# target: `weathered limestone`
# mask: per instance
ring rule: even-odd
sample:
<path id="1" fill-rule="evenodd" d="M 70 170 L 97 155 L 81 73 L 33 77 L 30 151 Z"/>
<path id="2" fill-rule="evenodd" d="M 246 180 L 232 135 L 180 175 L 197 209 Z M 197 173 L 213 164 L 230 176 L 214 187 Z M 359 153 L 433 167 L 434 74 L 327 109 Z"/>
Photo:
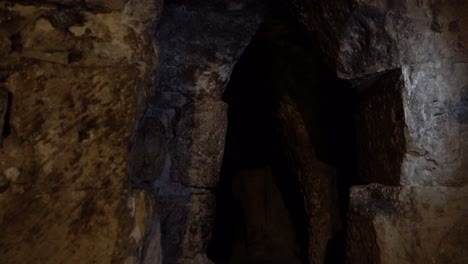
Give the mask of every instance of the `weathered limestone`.
<path id="1" fill-rule="evenodd" d="M 452 63 L 444 61 L 411 66 L 404 66 L 370 84 L 361 86 L 368 86 L 362 94 L 359 125 L 363 165 L 361 163 L 362 175 L 362 180 L 369 182 L 378 182 L 392 185 L 457 186 L 465 186 L 468 182 L 468 144 L 465 139 L 468 135 L 468 97 L 467 93 L 468 77 L 468 63 Z"/>
<path id="2" fill-rule="evenodd" d="M 348 243 L 348 259 L 350 263 L 375 264 L 404 263 L 444 263 L 463 264 L 468 260 L 468 225 L 467 221 L 468 211 L 466 204 L 468 197 L 468 187 L 391 187 L 379 185 L 355 186 L 351 191 L 351 198 L 348 233 L 354 239 Z"/>
<path id="3" fill-rule="evenodd" d="M 167 3 L 157 37 L 161 42 L 161 55 L 154 37 L 156 23 L 162 12 L 161 2 L 154 0 L 21 0 L 0 2 L 0 208 L 0 260 L 4 263 L 209 263 L 205 253 L 210 236 L 215 205 L 213 191 L 216 187 L 223 154 L 227 107 L 221 97 L 234 65 L 261 21 L 257 1 L 171 1 Z M 351 194 L 348 253 L 350 263 L 467 263 L 466 191 L 468 180 L 468 22 L 468 2 L 459 0 L 408 1 L 326 0 L 291 0 L 306 27 L 317 34 L 326 58 L 334 66 L 339 77 L 354 80 L 361 93 L 360 123 L 362 180 L 367 183 L 376 182 L 394 186 L 373 185 L 354 188 Z M 297 91 L 289 90 L 291 96 L 281 96 L 278 112 L 289 154 L 300 184 L 310 228 L 309 258 L 313 263 L 322 261 L 335 228 L 332 185 L 335 173 L 331 167 L 319 160 L 313 136 L 313 117 Z M 158 74 L 158 93 L 154 91 Z"/>
<path id="4" fill-rule="evenodd" d="M 467 30 L 468 22 L 466 15 L 468 5 L 467 1 L 447 0 L 423 1 L 390 1 L 346 0 L 332 1 L 310 0 L 296 0 L 292 2 L 304 24 L 312 31 L 317 32 L 323 51 L 330 63 L 336 67 L 337 75 L 341 78 L 350 79 L 407 65 L 423 63 L 444 59 L 454 61 L 466 61 L 468 57 L 466 41 L 468 36 Z"/>
<path id="5" fill-rule="evenodd" d="M 146 99 L 152 91 L 158 54 L 150 31 L 157 21 L 161 8 L 158 1 L 1 1 L 0 6 L 0 90 L 10 93 L 11 103 L 7 118 L 2 109 L 2 127 L 9 127 L 9 134 L 2 133 L 3 143 L 0 149 L 0 178 L 5 184 L 0 183 L 0 225 L 2 232 L 0 239 L 1 263 L 136 263 L 142 258 L 142 238 L 152 225 L 146 219 L 152 212 L 151 193 L 135 192 L 129 188 L 127 172 L 128 144 L 135 122 L 146 107 Z M 160 263 L 155 257 L 149 263 Z"/>
<path id="6" fill-rule="evenodd" d="M 464 1 L 449 0 L 423 1 L 371 1 L 343 0 L 339 1 L 297 0 L 292 3 L 304 24 L 317 34 L 327 60 L 335 67 L 338 78 L 353 79 L 361 93 L 361 98 L 358 116 L 361 180 L 366 183 L 374 182 L 403 187 L 390 187 L 381 185 L 355 188 L 351 195 L 348 243 L 350 263 L 466 263 L 466 250 L 454 249 L 459 241 L 464 241 L 466 227 L 457 227 L 450 234 L 443 238 L 450 227 L 466 220 L 465 190 L 468 179 L 467 113 L 468 55 L 468 3 Z"/>
<path id="7" fill-rule="evenodd" d="M 415 66 L 403 66 L 402 72 L 406 87 L 403 91 L 403 99 L 405 114 L 406 136 L 408 147 L 402 167 L 402 185 L 455 186 L 466 186 L 468 182 L 468 132 L 468 63 L 440 61 L 428 63 Z"/>
<path id="8" fill-rule="evenodd" d="M 466 88 L 468 68 L 466 63 L 448 63 L 443 61 L 438 63 L 427 63 L 415 66 L 405 66 L 391 74 L 391 78 L 381 78 L 369 89 L 371 93 L 379 93 L 367 97 L 360 115 L 365 119 L 360 123 L 361 135 L 363 146 L 368 152 L 360 157 L 367 162 L 363 165 L 363 181 L 405 186 L 403 187 L 387 187 L 383 186 L 357 187 L 351 192 L 351 199 L 348 236 L 349 263 L 465 263 L 468 259 L 466 236 L 468 231 L 465 223 L 468 216 L 467 198 L 468 166 L 468 147 L 466 139 L 468 137 Z"/>
<path id="9" fill-rule="evenodd" d="M 224 141 L 227 124 L 227 106 L 221 98 L 233 67 L 260 23 L 260 17 L 256 5 L 241 5 L 234 9 L 220 1 L 179 1 L 166 3 L 157 34 L 161 47 L 161 63 L 159 71 L 158 92 L 152 101 L 142 123 L 155 122 L 158 132 L 153 135 L 160 138 L 156 140 L 161 149 L 157 154 L 146 152 L 158 158 L 146 164 L 142 163 L 131 172 L 133 181 L 143 188 L 155 188 L 157 192 L 157 202 L 161 221 L 162 241 L 162 257 L 164 263 L 208 263 L 206 256 L 206 248 L 211 234 L 215 208 L 214 190 L 217 185 L 224 149 Z M 154 167 L 154 173 L 144 173 L 143 179 L 136 171 L 152 171 L 146 167 Z"/>

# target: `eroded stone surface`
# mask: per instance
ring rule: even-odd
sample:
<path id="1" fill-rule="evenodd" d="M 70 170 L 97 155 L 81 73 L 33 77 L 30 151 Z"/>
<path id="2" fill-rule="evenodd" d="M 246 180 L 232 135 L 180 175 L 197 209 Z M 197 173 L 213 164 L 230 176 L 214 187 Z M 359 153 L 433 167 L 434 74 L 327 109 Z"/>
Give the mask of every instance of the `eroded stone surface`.
<path id="1" fill-rule="evenodd" d="M 214 210 L 214 189 L 217 185 L 223 154 L 225 133 L 227 125 L 226 104 L 221 101 L 221 97 L 235 63 L 255 32 L 260 22 L 260 16 L 256 5 L 243 5 L 233 9 L 221 1 L 206 1 L 201 2 L 179 1 L 166 3 L 157 34 L 161 48 L 161 63 L 159 72 L 158 91 L 146 114 L 146 118 L 156 119 L 161 125 L 168 151 L 164 158 L 160 175 L 150 181 L 157 190 L 161 219 L 163 263 L 209 263 L 205 255 L 207 244 L 211 235 Z"/>
<path id="2" fill-rule="evenodd" d="M 466 205 L 468 197 L 468 189 L 464 187 L 457 188 L 451 187 L 389 187 L 381 185 L 369 185 L 365 186 L 353 187 L 351 191 L 351 200 L 348 236 L 352 243 L 348 243 L 348 258 L 351 263 L 379 263 L 383 264 L 396 263 L 451 263 L 458 264 L 465 263 L 468 259 L 468 232 L 467 220 L 468 212 Z"/>
<path id="3" fill-rule="evenodd" d="M 402 65 L 422 63 L 444 59 L 456 61 L 468 61 L 467 48 L 468 21 L 466 17 L 468 10 L 468 3 L 464 1 L 448 0 L 426 1 L 371 1 L 349 0 L 331 1 L 309 0 L 298 0 L 292 2 L 300 18 L 309 29 L 317 32 L 322 45 L 322 49 L 329 60 L 335 67 L 339 77 L 349 79 L 390 69 L 398 68 Z"/>
<path id="4" fill-rule="evenodd" d="M 160 7 L 157 2 L 149 1 L 31 1 L 1 1 L 0 6 L 0 87 L 9 94 L 8 132 L 0 149 L 0 203 L 1 207 L 0 224 L 3 234 L 0 239 L 0 255 L 3 263 L 136 263 L 145 258 L 143 242 L 154 222 L 140 220 L 153 217 L 151 193 L 133 192 L 129 187 L 127 172 L 128 146 L 135 119 L 141 116 L 148 96 L 152 91 L 157 58 L 156 46 L 149 33 L 158 18 Z M 2 109 L 2 135 L 5 116 Z M 152 263 L 159 263 L 156 257 Z"/>
<path id="5" fill-rule="evenodd" d="M 158 203 L 161 209 L 161 219 L 163 219 L 161 224 L 162 234 L 162 249 L 163 263 L 211 263 L 206 256 L 206 252 L 201 250 L 206 248 L 211 234 L 214 219 L 215 197 L 212 193 L 194 191 L 193 193 L 186 194 L 160 195 Z"/>
<path id="6" fill-rule="evenodd" d="M 431 1 L 369 1 L 343 0 L 337 1 L 300 0 L 290 2 L 304 24 L 317 35 L 325 56 L 340 78 L 357 80 L 361 91 L 361 102 L 358 126 L 360 140 L 362 180 L 406 187 L 369 187 L 355 188 L 351 195 L 350 235 L 347 239 L 350 263 L 462 263 L 467 262 L 465 233 L 466 207 L 461 201 L 466 200 L 466 187 L 468 176 L 466 109 L 467 61 L 468 3 L 464 1 L 449 0 Z"/>
<path id="7" fill-rule="evenodd" d="M 160 2 L 131 0 L 65 0 L 22 0 L 0 2 L 0 91 L 4 94 L 0 100 L 0 129 L 4 137 L 0 150 L 0 225 L 0 255 L 4 263 L 66 262 L 139 263 L 209 263 L 204 254 L 210 234 L 214 208 L 213 190 L 219 173 L 226 125 L 226 106 L 220 99 L 234 64 L 260 23 L 255 1 L 173 1 L 168 3 L 158 35 L 163 49 L 158 92 L 148 110 L 146 101 L 154 93 L 158 48 L 151 32 L 162 10 Z M 305 24 L 313 31 L 317 31 L 325 53 L 340 77 L 350 79 L 397 68 L 396 93 L 386 91 L 365 110 L 371 120 L 379 120 L 397 133 L 383 136 L 386 143 L 369 150 L 369 157 L 374 152 L 405 149 L 403 158 L 391 159 L 388 152 L 373 156 L 382 160 L 384 174 L 377 176 L 379 169 L 368 171 L 369 179 L 396 185 L 442 185 L 454 187 L 369 187 L 353 190 L 350 246 L 350 259 L 356 263 L 432 263 L 466 263 L 466 205 L 466 189 L 452 186 L 466 186 L 468 166 L 467 125 L 467 2 L 452 0 L 428 1 L 340 1 L 296 0 L 295 4 Z M 328 238 L 331 231 L 329 204 L 332 194 L 322 193 L 329 185 L 330 168 L 315 159 L 314 153 L 292 148 L 291 152 L 304 170 L 296 171 L 302 176 L 312 236 Z M 284 125 L 290 125 L 290 145 L 310 144 L 300 108 L 291 110 L 283 103 Z M 310 251 L 313 259 L 323 259 L 326 244 L 313 238 Z M 133 131 L 129 169 L 132 185 L 142 190 L 131 191 L 127 178 L 128 142 Z M 319 178 L 306 178 L 313 166 L 320 174 Z M 379 122 L 374 122 L 368 130 L 378 129 Z M 379 136 L 374 133 L 370 137 L 375 143 Z M 399 114 L 403 110 L 404 120 Z"/>
<path id="8" fill-rule="evenodd" d="M 180 153 L 173 162 L 175 176 L 173 176 L 175 181 L 185 186 L 191 186 L 195 188 L 216 188 L 223 158 L 224 150 L 224 139 L 226 134 L 227 122 L 227 104 L 221 101 L 209 100 L 202 100 L 185 107 L 181 114 L 183 115 L 176 127 L 176 132 L 178 136 L 174 146 L 171 149 L 173 153 Z"/>
<path id="9" fill-rule="evenodd" d="M 468 136 L 468 63 L 462 63 L 442 61 L 414 66 L 404 66 L 402 71 L 405 82 L 405 88 L 403 92 L 403 97 L 406 125 L 407 151 L 402 169 L 402 183 L 406 185 L 431 185 L 454 186 L 466 186 L 468 182 L 468 142 L 465 140 Z"/>
<path id="10" fill-rule="evenodd" d="M 468 67 L 466 63 L 460 63 L 445 61 L 403 67 L 370 84 L 362 85 L 360 89 L 366 89 L 361 94 L 361 105 L 359 119 L 359 133 L 362 165 L 361 169 L 362 179 L 367 182 L 377 182 L 390 185 L 465 186 L 468 182 L 468 147 L 466 139 L 468 135 L 468 108 L 467 103 Z"/>

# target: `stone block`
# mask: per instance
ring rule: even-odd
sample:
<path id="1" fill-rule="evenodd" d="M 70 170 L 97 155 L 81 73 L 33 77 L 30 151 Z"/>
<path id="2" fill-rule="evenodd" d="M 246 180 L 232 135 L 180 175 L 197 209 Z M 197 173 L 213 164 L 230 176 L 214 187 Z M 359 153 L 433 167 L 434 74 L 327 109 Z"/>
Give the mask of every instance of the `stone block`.
<path id="1" fill-rule="evenodd" d="M 406 66 L 380 77 L 375 81 L 360 86 L 362 90 L 357 122 L 359 129 L 358 133 L 362 176 L 362 180 L 367 183 L 374 182 L 392 185 L 457 186 L 465 186 L 468 182 L 468 140 L 468 101 L 468 63 L 435 62 L 412 66 Z"/>
<path id="2" fill-rule="evenodd" d="M 407 148 L 402 166 L 402 174 L 401 183 L 405 185 L 424 185 L 433 186 L 437 185 L 450 186 L 466 186 L 468 182 L 468 127 L 468 63 L 451 63 L 442 61 L 414 66 L 404 66 L 402 70 L 405 86 L 403 93 L 403 101 L 405 120 L 405 133 L 407 144 Z"/>
<path id="3" fill-rule="evenodd" d="M 174 150 L 175 157 L 172 169 L 174 173 L 172 176 L 174 181 L 179 182 L 186 186 L 201 188 L 215 188 L 218 182 L 219 173 L 221 168 L 224 152 L 224 144 L 227 126 L 227 104 L 221 101 L 208 100 L 204 100 L 195 103 L 187 107 L 183 111 L 183 116 L 176 127 L 176 131 L 178 136 L 175 141 Z"/>
<path id="4" fill-rule="evenodd" d="M 468 205 L 468 187 L 392 187 L 380 185 L 354 186 L 351 191 L 348 223 L 347 252 L 349 263 L 364 264 L 378 264 L 441 263 L 462 264 L 468 262 Z"/>
<path id="5" fill-rule="evenodd" d="M 297 13 L 305 25 L 312 31 L 316 31 L 321 42 L 323 51 L 330 62 L 336 66 L 336 72 L 340 78 L 351 79 L 399 67 L 405 65 L 423 63 L 445 59 L 453 61 L 468 61 L 468 40 L 467 36 L 468 28 L 468 21 L 466 17 L 468 10 L 468 2 L 462 1 L 441 0 L 434 3 L 430 1 L 392 1 L 348 0 L 332 1 L 295 0 L 290 3 L 296 8 Z"/>
<path id="6" fill-rule="evenodd" d="M 215 214 L 213 209 L 215 206 L 215 196 L 210 193 L 193 193 L 188 195 L 178 195 L 158 196 L 158 207 L 160 208 L 162 243 L 162 250 L 163 263 L 181 263 L 185 264 L 194 263 L 203 263 L 198 260 L 207 258 L 205 254 L 213 226 Z"/>

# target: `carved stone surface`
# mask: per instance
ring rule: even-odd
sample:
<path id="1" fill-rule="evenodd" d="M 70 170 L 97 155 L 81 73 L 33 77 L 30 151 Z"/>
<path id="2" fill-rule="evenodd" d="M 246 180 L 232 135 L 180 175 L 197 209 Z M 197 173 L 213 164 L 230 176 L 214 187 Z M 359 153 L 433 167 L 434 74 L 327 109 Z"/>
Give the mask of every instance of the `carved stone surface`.
<path id="1" fill-rule="evenodd" d="M 262 3 L 248 0 L 167 1 L 163 11 L 162 2 L 155 0 L 28 0 L 8 1 L 0 1 L 0 178 L 0 258 L 2 263 L 210 263 L 205 254 L 214 216 L 214 193 L 222 161 L 227 121 L 227 106 L 221 99 L 234 65 L 261 23 Z M 295 0 L 290 2 L 306 27 L 317 35 L 325 56 L 340 78 L 353 80 L 362 90 L 360 121 L 364 183 L 376 182 L 404 187 L 372 185 L 352 189 L 349 221 L 348 254 L 350 263 L 467 263 L 466 188 L 468 181 L 468 2 L 463 0 L 401 1 L 339 0 Z M 309 257 L 318 263 L 324 258 L 327 240 L 333 235 L 334 191 L 327 192 L 334 184 L 334 170 L 315 157 L 312 130 L 308 125 L 312 115 L 304 102 L 291 103 L 284 96 L 278 110 L 289 150 L 296 164 L 311 231 Z M 156 30 L 160 16 L 163 21 Z M 310 73 L 316 69 L 303 68 Z"/>
<path id="2" fill-rule="evenodd" d="M 403 92 L 403 100 L 405 115 L 407 150 L 402 168 L 402 177 L 401 182 L 406 185 L 453 186 L 466 186 L 468 182 L 468 142 L 464 139 L 468 138 L 468 63 L 462 63 L 442 61 L 414 66 L 406 66 L 402 68 L 403 77 L 405 81 L 405 88 Z"/>
<path id="3" fill-rule="evenodd" d="M 376 182 L 393 185 L 456 186 L 465 186 L 468 182 L 468 144 L 465 139 L 468 135 L 468 89 L 468 63 L 452 63 L 443 61 L 436 63 L 428 63 L 415 66 L 405 66 L 378 80 L 370 84 L 362 85 L 361 105 L 359 117 L 359 136 L 360 140 L 362 177 L 365 182 Z"/>
<path id="4" fill-rule="evenodd" d="M 3 234 L 0 238 L 0 255 L 3 263 L 136 263 L 145 257 L 142 240 L 147 232 L 151 231 L 152 222 L 143 220 L 152 215 L 151 193 L 131 191 L 127 174 L 128 144 L 134 125 L 134 120 L 141 116 L 154 82 L 157 52 L 148 30 L 154 26 L 161 10 L 157 2 L 149 1 L 1 1 L 0 6 L 0 86 L 12 96 L 8 119 L 9 133 L 0 149 L 0 225 Z M 1 121 L 6 117 L 2 109 Z M 152 263 L 159 263 L 156 257 Z"/>
<path id="5" fill-rule="evenodd" d="M 249 42 L 261 22 L 260 9 L 257 3 L 241 4 L 234 8 L 223 1 L 171 1 L 166 3 L 157 34 L 161 48 L 161 56 L 157 94 L 150 104 L 146 117 L 158 120 L 162 125 L 168 151 L 161 174 L 153 183 L 157 189 L 161 217 L 163 263 L 208 263 L 206 256 L 206 248 L 210 238 L 215 210 L 214 203 L 214 192 L 217 185 L 224 151 L 224 144 L 227 125 L 227 106 L 221 99 L 234 65 Z"/>
<path id="6" fill-rule="evenodd" d="M 309 30 L 317 35 L 326 58 L 336 71 L 338 77 L 352 80 L 361 92 L 358 120 L 361 178 L 366 183 L 375 182 L 403 187 L 374 186 L 356 187 L 351 193 L 348 245 L 349 261 L 355 263 L 466 263 L 466 226 L 466 187 L 468 180 L 468 137 L 466 92 L 468 71 L 468 19 L 468 2 L 452 0 L 422 1 L 388 1 L 346 0 L 332 1 L 310 0 L 295 0 L 290 3 L 298 16 Z"/>
<path id="7" fill-rule="evenodd" d="M 353 187 L 351 191 L 351 197 L 348 236 L 352 242 L 348 243 L 348 257 L 349 263 L 375 264 L 406 263 L 451 263 L 458 264 L 465 263 L 468 259 L 468 227 L 467 223 L 468 211 L 466 204 L 468 197 L 468 189 L 464 187 L 457 188 L 451 187 L 391 187 L 379 185 Z"/>
<path id="8" fill-rule="evenodd" d="M 318 33 L 322 48 L 330 63 L 335 66 L 338 76 L 342 78 L 350 79 L 391 69 L 398 68 L 403 65 L 423 63 L 440 60 L 467 61 L 468 21 L 465 16 L 468 11 L 468 5 L 467 1 L 448 0 L 426 1 L 384 1 L 350 0 L 329 1 L 317 0 L 296 0 L 291 2 L 300 18 L 309 29 Z"/>

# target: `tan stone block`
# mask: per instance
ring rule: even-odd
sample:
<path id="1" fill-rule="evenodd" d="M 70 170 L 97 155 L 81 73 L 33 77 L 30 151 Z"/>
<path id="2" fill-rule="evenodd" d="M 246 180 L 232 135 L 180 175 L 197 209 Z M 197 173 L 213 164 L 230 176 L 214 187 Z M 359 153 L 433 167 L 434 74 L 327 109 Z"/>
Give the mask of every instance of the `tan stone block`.
<path id="1" fill-rule="evenodd" d="M 392 187 L 380 185 L 368 185 L 352 187 L 350 201 L 347 244 L 348 248 L 347 253 L 350 263 L 363 264 L 379 264 L 440 263 L 463 264 L 468 260 L 468 205 L 468 187 Z"/>

